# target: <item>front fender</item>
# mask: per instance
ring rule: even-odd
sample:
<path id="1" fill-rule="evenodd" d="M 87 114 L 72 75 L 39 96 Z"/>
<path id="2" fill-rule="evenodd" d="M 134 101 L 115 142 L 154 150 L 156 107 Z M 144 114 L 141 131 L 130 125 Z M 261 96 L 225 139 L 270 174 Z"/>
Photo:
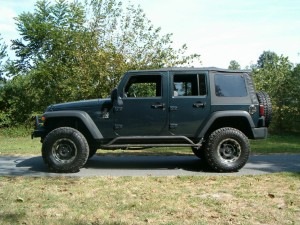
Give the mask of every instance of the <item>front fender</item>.
<path id="1" fill-rule="evenodd" d="M 91 117 L 90 118 L 89 114 L 84 111 L 71 110 L 68 110 L 64 111 L 60 111 L 46 112 L 42 115 L 44 116 L 46 120 L 52 118 L 62 118 L 71 117 L 76 118 L 82 121 L 82 122 L 86 127 L 89 131 L 94 139 L 103 139 L 103 136 L 96 125 L 95 124 Z"/>

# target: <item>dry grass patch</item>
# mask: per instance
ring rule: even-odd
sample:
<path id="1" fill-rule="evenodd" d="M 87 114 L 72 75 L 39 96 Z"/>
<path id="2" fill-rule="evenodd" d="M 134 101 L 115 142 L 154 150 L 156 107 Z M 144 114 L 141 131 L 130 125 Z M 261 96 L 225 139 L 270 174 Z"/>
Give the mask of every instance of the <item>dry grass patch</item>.
<path id="1" fill-rule="evenodd" d="M 188 176 L 170 177 L 110 177 L 88 178 L 52 178 L 0 177 L 0 218 L 1 224 L 89 224 L 93 225 L 100 224 L 281 224 L 300 224 L 300 174 L 284 173 L 286 174 L 278 174 L 255 176 L 229 177 L 192 177 Z"/>

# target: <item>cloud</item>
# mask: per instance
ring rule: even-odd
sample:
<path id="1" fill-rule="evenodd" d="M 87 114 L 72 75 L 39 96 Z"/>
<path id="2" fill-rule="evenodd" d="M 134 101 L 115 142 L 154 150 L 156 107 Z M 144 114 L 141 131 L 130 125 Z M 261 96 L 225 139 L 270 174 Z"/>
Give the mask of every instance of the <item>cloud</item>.
<path id="1" fill-rule="evenodd" d="M 15 28 L 15 26 L 13 18 L 16 17 L 16 14 L 11 8 L 3 6 L 0 9 L 0 34 L 1 32 L 2 36 L 9 37 L 13 34 L 16 33 Z"/>
<path id="2" fill-rule="evenodd" d="M 0 17 L 0 32 L 2 40 L 6 45 L 10 46 L 11 44 L 11 40 L 18 39 L 19 37 L 19 32 L 18 34 L 15 18 L 23 12 L 33 11 L 35 2 L 37 2 L 35 0 L 17 1 L 5 0 L 1 0 Z M 9 48 L 7 50 L 10 58 L 14 58 L 14 55 L 13 51 Z"/>

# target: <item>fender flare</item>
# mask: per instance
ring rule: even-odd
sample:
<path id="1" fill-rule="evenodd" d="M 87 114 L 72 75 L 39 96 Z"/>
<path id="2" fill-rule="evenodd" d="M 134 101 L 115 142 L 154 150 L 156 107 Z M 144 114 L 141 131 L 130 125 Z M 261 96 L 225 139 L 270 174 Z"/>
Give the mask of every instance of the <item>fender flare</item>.
<path id="1" fill-rule="evenodd" d="M 252 119 L 250 114 L 248 112 L 244 111 L 239 111 L 232 110 L 228 111 L 220 111 L 214 112 L 205 125 L 201 131 L 199 135 L 200 138 L 204 137 L 206 133 L 210 128 L 213 123 L 219 118 L 226 117 L 241 117 L 246 118 L 249 123 L 249 124 L 252 131 L 254 127 L 255 129 L 255 126 Z"/>
<path id="2" fill-rule="evenodd" d="M 87 128 L 91 134 L 94 139 L 103 139 L 103 136 L 88 113 L 84 112 L 86 111 L 67 110 L 65 111 L 57 111 L 45 112 L 43 115 L 46 119 L 51 118 L 67 117 L 71 117 L 80 119 Z"/>

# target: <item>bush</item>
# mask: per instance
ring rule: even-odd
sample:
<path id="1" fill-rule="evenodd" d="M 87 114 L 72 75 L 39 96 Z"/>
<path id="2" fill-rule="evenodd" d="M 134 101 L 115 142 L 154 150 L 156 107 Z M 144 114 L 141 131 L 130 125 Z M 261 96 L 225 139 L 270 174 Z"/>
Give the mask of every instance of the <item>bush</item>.
<path id="1" fill-rule="evenodd" d="M 33 129 L 32 127 L 20 126 L 16 126 L 12 127 L 2 128 L 0 130 L 0 135 L 6 137 L 26 137 L 30 135 Z"/>

